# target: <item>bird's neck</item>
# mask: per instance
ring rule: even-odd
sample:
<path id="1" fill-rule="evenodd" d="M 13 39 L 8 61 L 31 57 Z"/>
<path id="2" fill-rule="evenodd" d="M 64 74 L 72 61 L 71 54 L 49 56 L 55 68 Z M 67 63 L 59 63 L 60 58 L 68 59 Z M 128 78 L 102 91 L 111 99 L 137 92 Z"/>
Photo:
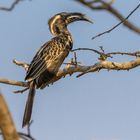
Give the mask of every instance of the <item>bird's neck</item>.
<path id="1" fill-rule="evenodd" d="M 69 48 L 67 49 L 71 50 L 73 46 L 73 42 L 71 33 L 67 30 L 62 31 L 58 36 L 57 34 L 58 37 L 63 38 L 63 39 L 66 44 L 65 45 Z"/>
<path id="2" fill-rule="evenodd" d="M 71 33 L 67 30 L 61 30 L 61 32 L 57 35 L 62 35 L 71 36 Z"/>
<path id="3" fill-rule="evenodd" d="M 60 24 L 62 25 L 56 26 L 54 27 L 52 31 L 52 34 L 55 36 L 59 36 L 57 35 L 64 34 L 71 35 L 69 31 L 68 30 L 66 25 Z"/>
<path id="4" fill-rule="evenodd" d="M 62 26 L 62 23 L 61 26 L 57 27 L 59 26 L 55 26 L 53 29 L 52 34 L 56 37 L 63 37 L 64 40 L 68 40 L 67 41 L 70 47 L 71 46 L 72 48 L 73 44 L 72 35 L 71 34 L 67 28 L 67 26 Z"/>

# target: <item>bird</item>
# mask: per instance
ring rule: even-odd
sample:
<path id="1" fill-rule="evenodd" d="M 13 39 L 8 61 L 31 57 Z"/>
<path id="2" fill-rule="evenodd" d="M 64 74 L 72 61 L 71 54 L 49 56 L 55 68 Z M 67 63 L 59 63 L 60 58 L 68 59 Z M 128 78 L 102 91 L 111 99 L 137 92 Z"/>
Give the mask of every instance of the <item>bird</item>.
<path id="1" fill-rule="evenodd" d="M 42 45 L 33 58 L 30 64 L 26 74 L 25 79 L 29 84 L 29 90 L 28 99 L 27 99 L 23 118 L 22 127 L 29 125 L 31 118 L 32 111 L 33 105 L 36 89 L 41 89 L 45 88 L 48 84 L 56 75 L 63 62 L 68 55 L 71 50 L 72 50 L 73 44 L 72 36 L 67 27 L 70 24 L 77 21 L 84 21 L 92 23 L 92 21 L 84 14 L 76 12 L 62 12 L 55 15 L 49 19 L 48 23 L 50 32 L 54 37 L 49 41 Z"/>

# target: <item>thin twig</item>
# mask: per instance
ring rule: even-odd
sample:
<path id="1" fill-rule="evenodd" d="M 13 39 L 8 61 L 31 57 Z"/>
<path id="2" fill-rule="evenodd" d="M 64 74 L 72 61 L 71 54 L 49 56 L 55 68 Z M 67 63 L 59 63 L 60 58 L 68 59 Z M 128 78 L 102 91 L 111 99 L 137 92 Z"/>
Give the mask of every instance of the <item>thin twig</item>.
<path id="1" fill-rule="evenodd" d="M 15 58 L 13 61 L 14 65 L 15 64 L 22 67 L 27 71 L 29 67 L 29 64 L 26 63 L 22 61 L 17 61 Z"/>
<path id="2" fill-rule="evenodd" d="M 33 122 L 32 120 L 27 127 L 27 134 L 20 132 L 18 132 L 19 135 L 22 139 L 27 140 L 36 140 L 32 137 L 31 133 L 31 129 L 30 128 Z"/>
<path id="3" fill-rule="evenodd" d="M 78 49 L 73 49 L 72 52 L 78 51 L 82 51 L 81 50 L 83 51 L 88 50 L 86 51 L 91 51 L 100 55 L 103 53 L 99 51 L 94 49 L 88 48 L 76 48 Z"/>
<path id="4" fill-rule="evenodd" d="M 83 51 L 88 50 L 86 51 L 91 51 L 100 55 L 101 56 L 97 59 L 102 60 L 104 60 L 108 58 L 108 57 L 112 58 L 110 54 L 108 54 L 104 53 L 103 47 L 101 45 L 100 47 L 101 51 L 95 50 L 96 49 L 86 48 L 78 48 L 71 51 L 75 51 L 73 52 L 77 51 L 81 51 L 81 50 Z"/>
<path id="5" fill-rule="evenodd" d="M 72 52 L 77 51 L 90 51 L 96 53 L 100 55 L 106 55 L 107 57 L 111 57 L 112 59 L 111 55 L 127 55 L 131 56 L 140 57 L 140 51 L 132 52 L 115 52 L 105 53 L 104 49 L 102 49 L 104 48 L 100 46 L 100 48 L 102 52 L 99 51 L 94 49 L 88 48 L 81 48 L 73 49 Z"/>
<path id="6" fill-rule="evenodd" d="M 140 6 L 140 4 L 138 4 L 136 8 L 130 12 L 130 13 L 127 17 L 117 24 L 110 29 L 98 34 L 99 35 L 97 35 L 93 37 L 92 36 L 92 40 L 93 40 L 98 37 L 111 32 L 112 31 L 122 24 L 135 12 Z"/>
<path id="7" fill-rule="evenodd" d="M 28 90 L 30 88 L 28 87 L 26 88 L 22 89 L 24 90 L 18 90 L 13 92 L 17 94 L 18 93 L 22 93 Z"/>
<path id="8" fill-rule="evenodd" d="M 140 57 L 140 51 L 136 51 L 138 52 L 112 52 L 106 54 L 108 55 L 127 55 L 131 56 Z"/>
<path id="9" fill-rule="evenodd" d="M 80 3 L 84 5 L 85 6 L 86 6 L 92 10 L 97 10 L 102 11 L 100 10 L 105 10 L 110 13 L 121 21 L 123 21 L 124 21 L 125 18 L 119 11 L 112 6 L 111 5 L 111 4 L 106 2 L 102 0 L 98 0 L 97 3 L 101 4 L 99 6 L 95 6 L 94 4 L 87 2 L 89 1 L 83 0 L 75 0 L 75 1 Z M 125 26 L 131 30 L 139 34 L 140 34 L 140 28 L 131 23 L 130 21 L 126 20 L 125 21 L 125 22 L 123 22 L 124 26 Z"/>
<path id="10" fill-rule="evenodd" d="M 0 10 L 9 12 L 13 10 L 17 4 L 20 4 L 18 3 L 25 0 L 16 0 L 10 5 L 12 6 L 8 7 L 0 6 Z"/>
<path id="11" fill-rule="evenodd" d="M 31 135 L 31 129 L 30 128 L 33 123 L 33 120 L 31 120 L 27 128 L 28 134 L 30 137 Z"/>
<path id="12" fill-rule="evenodd" d="M 77 55 L 75 51 L 74 54 L 74 62 L 76 66 L 78 64 L 77 59 Z"/>
<path id="13" fill-rule="evenodd" d="M 24 140 L 35 140 L 35 139 L 27 134 L 20 132 L 18 132 L 18 133 L 21 139 L 22 138 Z"/>
<path id="14" fill-rule="evenodd" d="M 12 85 L 16 86 L 27 87 L 29 86 L 27 82 L 18 81 L 14 80 L 4 79 L 6 78 L 0 78 L 0 83 Z"/>

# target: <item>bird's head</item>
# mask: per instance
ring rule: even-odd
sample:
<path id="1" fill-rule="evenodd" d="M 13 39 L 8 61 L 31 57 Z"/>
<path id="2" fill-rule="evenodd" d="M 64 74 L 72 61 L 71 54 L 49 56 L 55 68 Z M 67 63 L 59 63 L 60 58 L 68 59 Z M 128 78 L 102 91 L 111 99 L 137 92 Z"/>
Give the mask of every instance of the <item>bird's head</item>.
<path id="1" fill-rule="evenodd" d="M 73 22 L 78 21 L 86 21 L 92 23 L 93 23 L 90 19 L 83 14 L 75 12 L 73 13 L 62 12 L 62 13 L 57 14 L 50 19 L 48 23 L 49 24 L 49 28 L 52 34 L 55 35 L 56 35 L 60 34 L 63 30 L 67 29 L 67 25 L 68 25 Z"/>

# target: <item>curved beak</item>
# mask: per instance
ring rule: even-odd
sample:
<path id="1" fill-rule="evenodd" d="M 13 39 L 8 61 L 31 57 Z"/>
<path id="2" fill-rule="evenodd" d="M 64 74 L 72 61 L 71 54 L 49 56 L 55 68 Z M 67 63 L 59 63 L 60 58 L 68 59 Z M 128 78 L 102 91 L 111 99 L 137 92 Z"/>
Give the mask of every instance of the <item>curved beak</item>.
<path id="1" fill-rule="evenodd" d="M 68 24 L 76 21 L 80 21 L 81 20 L 86 21 L 90 23 L 93 23 L 93 21 L 85 15 L 80 13 L 69 13 L 66 18 Z"/>

